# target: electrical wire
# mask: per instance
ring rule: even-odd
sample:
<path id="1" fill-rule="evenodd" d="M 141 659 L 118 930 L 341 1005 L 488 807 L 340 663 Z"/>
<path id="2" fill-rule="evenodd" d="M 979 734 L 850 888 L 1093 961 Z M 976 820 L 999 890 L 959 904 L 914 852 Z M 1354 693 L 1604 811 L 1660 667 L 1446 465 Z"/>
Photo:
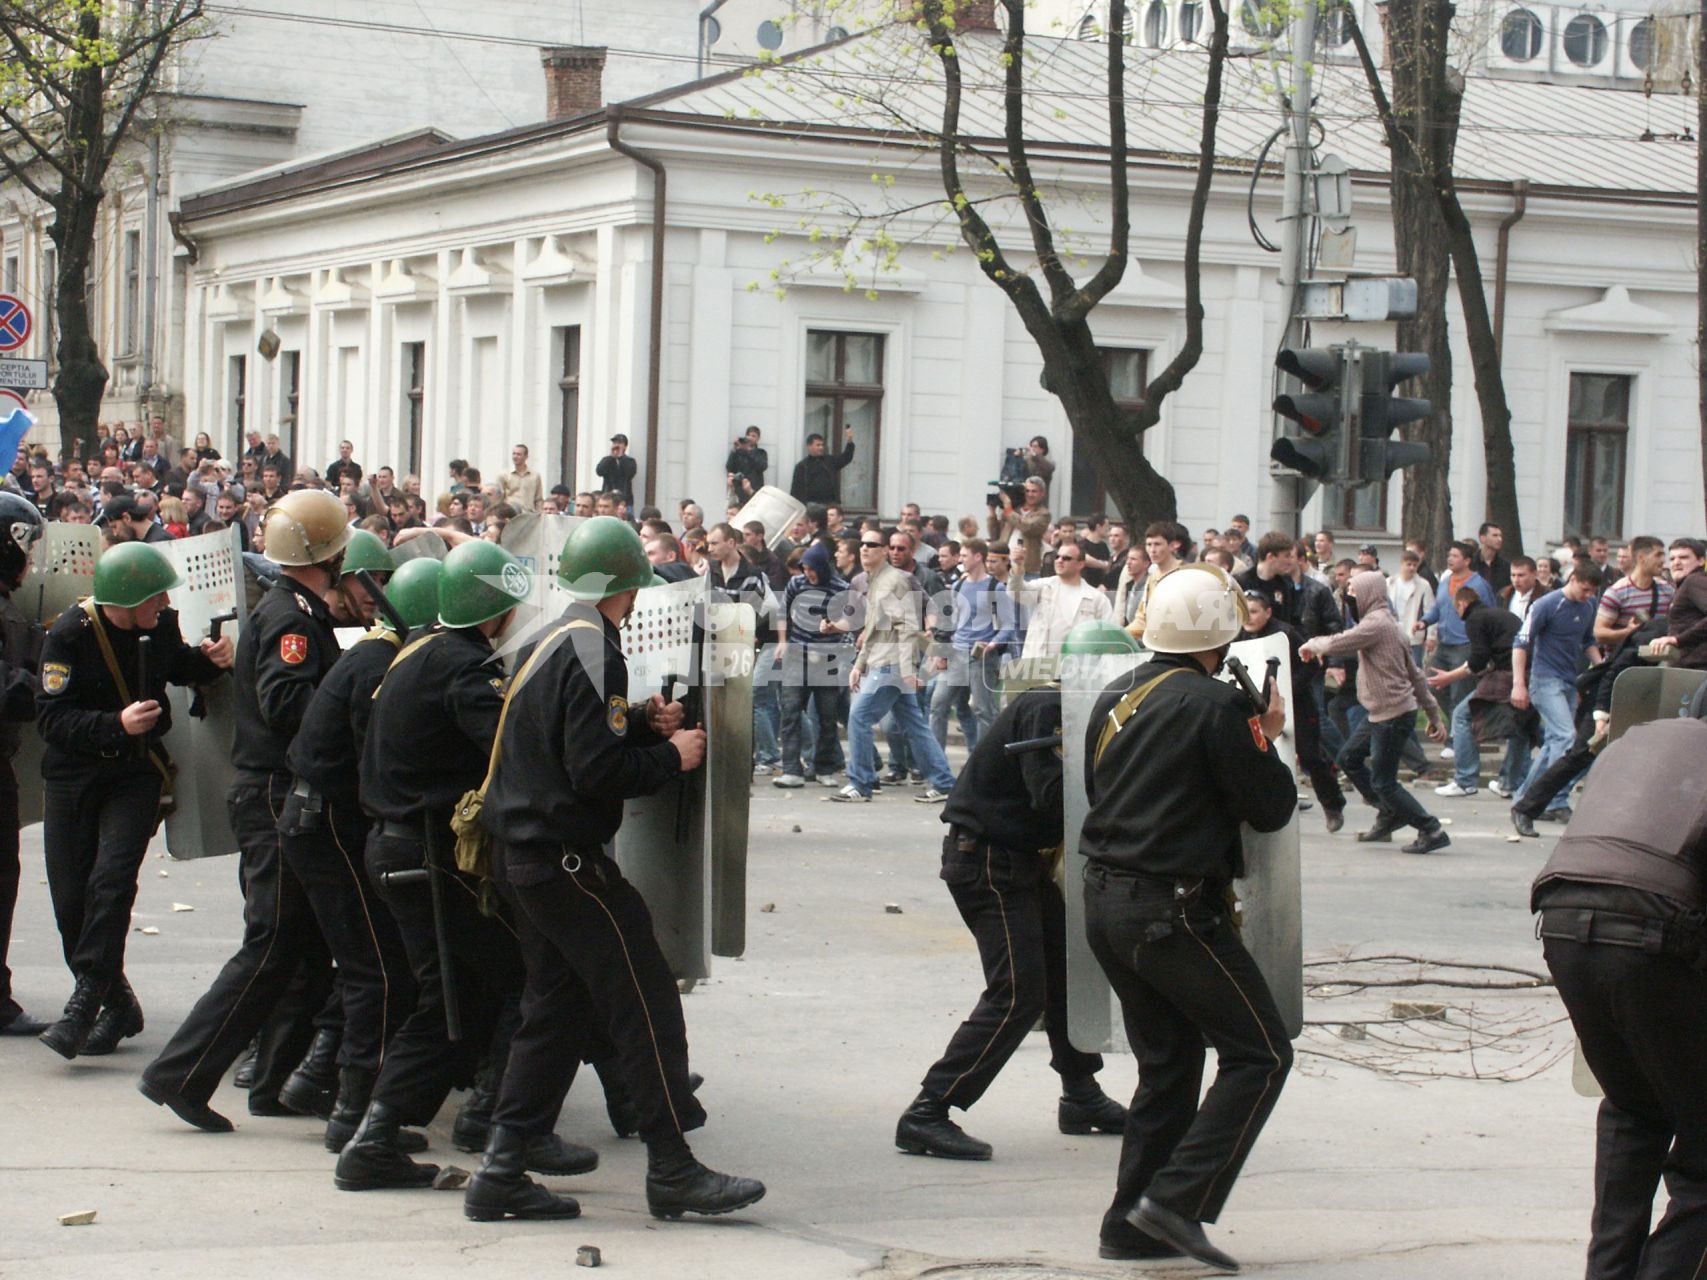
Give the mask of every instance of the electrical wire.
<path id="1" fill-rule="evenodd" d="M 1253 167 L 1247 197 L 1247 220 L 1253 239 L 1258 246 L 1266 252 L 1277 253 L 1282 251 L 1266 237 L 1257 224 L 1254 207 L 1257 184 L 1263 173 L 1265 163 L 1274 143 L 1288 132 L 1284 124 L 1271 133 L 1262 145 Z"/>

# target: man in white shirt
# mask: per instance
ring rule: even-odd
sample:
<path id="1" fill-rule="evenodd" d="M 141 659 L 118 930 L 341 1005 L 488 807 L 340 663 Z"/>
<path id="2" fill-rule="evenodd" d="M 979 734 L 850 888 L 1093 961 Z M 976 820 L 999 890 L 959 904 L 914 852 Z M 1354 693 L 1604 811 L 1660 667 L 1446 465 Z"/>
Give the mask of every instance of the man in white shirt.
<path id="1" fill-rule="evenodd" d="M 1112 618 L 1113 609 L 1107 595 L 1083 581 L 1085 554 L 1077 540 L 1062 539 L 1055 548 L 1055 577 L 1027 580 L 1020 574 L 1010 575 L 1009 591 L 1020 604 L 1030 609 L 1022 657 L 1028 659 L 1057 654 L 1063 641 L 1075 625 L 1084 620 Z"/>
<path id="2" fill-rule="evenodd" d="M 1525 619 L 1533 602 L 1544 593 L 1537 581 L 1535 561 L 1528 556 L 1517 556 L 1510 563 L 1510 593 L 1506 605 L 1520 620 Z"/>

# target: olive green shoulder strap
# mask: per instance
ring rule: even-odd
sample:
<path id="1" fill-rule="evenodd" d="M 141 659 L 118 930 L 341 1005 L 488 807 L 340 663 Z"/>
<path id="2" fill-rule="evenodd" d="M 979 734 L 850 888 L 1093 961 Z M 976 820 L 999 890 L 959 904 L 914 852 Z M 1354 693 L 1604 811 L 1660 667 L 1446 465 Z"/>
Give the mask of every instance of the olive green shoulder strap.
<path id="1" fill-rule="evenodd" d="M 1152 691 L 1168 678 L 1183 673 L 1183 668 L 1173 667 L 1125 694 L 1106 716 L 1093 759 L 1093 767 L 1099 765 L 1104 753 L 1114 738 L 1140 707 Z"/>
<path id="2" fill-rule="evenodd" d="M 505 694 L 494 736 L 487 772 L 479 789 L 479 795 L 484 796 L 500 759 L 502 736 L 508 710 L 515 696 L 531 676 L 537 663 L 557 647 L 558 640 L 572 630 L 585 629 L 597 631 L 603 634 L 603 627 L 587 619 L 575 619 L 556 628 L 545 636 L 516 674 Z"/>

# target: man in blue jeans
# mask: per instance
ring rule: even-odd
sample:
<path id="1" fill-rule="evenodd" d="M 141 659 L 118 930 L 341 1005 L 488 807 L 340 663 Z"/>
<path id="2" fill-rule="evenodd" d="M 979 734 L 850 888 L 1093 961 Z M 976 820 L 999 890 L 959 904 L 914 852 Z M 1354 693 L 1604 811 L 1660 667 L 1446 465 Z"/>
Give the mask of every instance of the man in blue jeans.
<path id="1" fill-rule="evenodd" d="M 854 696 L 849 718 L 848 784 L 826 799 L 844 802 L 868 802 L 877 778 L 872 766 L 874 728 L 891 711 L 910 748 L 913 762 L 926 775 L 927 789 L 914 799 L 921 803 L 942 803 L 955 781 L 943 752 L 932 735 L 916 694 L 923 684 L 919 670 L 923 621 L 923 603 L 912 589 L 912 578 L 885 560 L 887 540 L 878 533 L 862 533 L 859 556 L 867 578 L 866 611 L 860 650 L 850 671 L 849 686 Z"/>
<path id="2" fill-rule="evenodd" d="M 1571 748 L 1575 735 L 1574 716 L 1579 658 L 1586 653 L 1592 660 L 1599 657 L 1593 634 L 1598 577 L 1594 569 L 1579 562 L 1560 591 L 1547 594 L 1532 606 L 1514 643 L 1512 705 L 1520 710 L 1534 706 L 1543 724 L 1543 744 L 1519 790 L 1517 798 Z"/>
<path id="3" fill-rule="evenodd" d="M 1478 703 L 1484 710 L 1482 730 L 1487 737 L 1499 733 L 1501 724 L 1508 730 L 1505 760 L 1491 789 L 1502 798 L 1510 798 L 1529 773 L 1531 748 L 1527 729 L 1509 709 L 1509 696 L 1500 696 L 1509 687 L 1513 643 L 1522 623 L 1509 609 L 1485 606 L 1474 589 L 1467 586 L 1459 589 L 1454 602 L 1469 637 L 1469 654 L 1465 662 L 1454 669 L 1430 673 L 1427 683 L 1437 692 L 1454 683 L 1468 682 L 1472 693 L 1459 699 L 1450 716 L 1450 735 L 1454 751 L 1455 779 L 1434 789 L 1436 795 L 1454 799 L 1476 794 L 1480 785 L 1480 756 L 1474 716 Z"/>

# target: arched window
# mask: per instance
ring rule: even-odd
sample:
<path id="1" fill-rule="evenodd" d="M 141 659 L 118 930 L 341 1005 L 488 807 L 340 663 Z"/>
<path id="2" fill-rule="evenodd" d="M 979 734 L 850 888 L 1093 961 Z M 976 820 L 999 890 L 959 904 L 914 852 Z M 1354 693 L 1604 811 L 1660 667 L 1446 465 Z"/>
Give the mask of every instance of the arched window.
<path id="1" fill-rule="evenodd" d="M 1535 58 L 1541 50 L 1544 32 L 1541 21 L 1535 13 L 1526 9 L 1517 9 L 1508 13 L 1503 20 L 1501 30 L 1501 48 L 1506 57 L 1515 62 L 1526 62 Z"/>

